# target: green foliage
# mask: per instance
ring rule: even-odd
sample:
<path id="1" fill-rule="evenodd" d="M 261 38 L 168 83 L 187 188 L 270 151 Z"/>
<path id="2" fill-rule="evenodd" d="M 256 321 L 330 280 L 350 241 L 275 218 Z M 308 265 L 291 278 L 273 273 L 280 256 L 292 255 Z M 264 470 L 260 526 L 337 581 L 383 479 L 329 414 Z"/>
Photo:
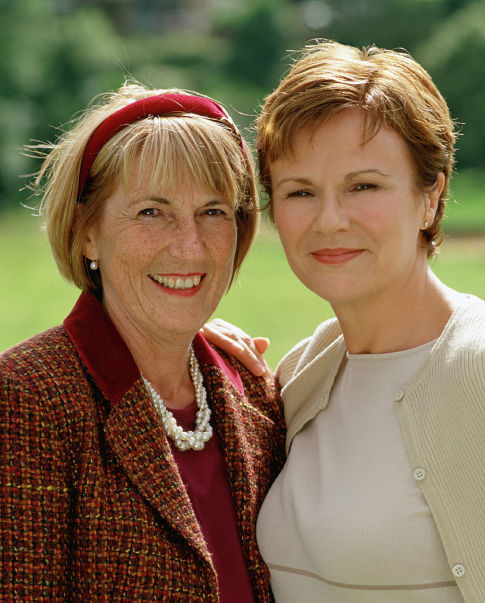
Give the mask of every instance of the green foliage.
<path id="1" fill-rule="evenodd" d="M 226 79 L 244 84 L 251 82 L 255 86 L 267 91 L 271 89 L 280 76 L 279 63 L 286 53 L 288 42 L 292 42 L 304 28 L 295 26 L 298 22 L 295 18 L 295 8 L 288 2 L 276 0 L 251 0 L 245 3 L 241 2 L 225 10 L 214 11 L 215 32 L 231 42 L 227 48 L 227 52 L 222 61 L 222 71 Z"/>
<path id="2" fill-rule="evenodd" d="M 21 197 L 14 192 L 25 183 L 18 177 L 37 168 L 36 164 L 21 154 L 21 148 L 32 140 L 48 140 L 57 134 L 52 127 L 57 127 L 86 105 L 89 99 L 96 94 L 119 84 L 122 77 L 113 77 L 112 67 L 113 59 L 112 50 L 116 40 L 116 35 L 110 23 L 101 12 L 88 8 L 65 14 L 54 14 L 55 3 L 30 1 L 10 4 L 2 10 L 0 21 L 0 34 L 3 50 L 0 54 L 0 80 L 2 84 L 0 96 L 0 130 L 3 134 L 3 140 L 0 146 L 0 207 L 2 199 L 17 200 Z"/>
<path id="3" fill-rule="evenodd" d="M 458 142 L 458 160 L 461 165 L 485 165 L 485 155 L 483 151 L 483 135 L 485 131 L 485 81 L 484 77 L 485 35 L 485 3 L 481 0 L 466 4 L 437 26 L 433 34 L 421 45 L 417 48 L 417 58 L 421 59 L 433 75 L 436 83 L 452 109 L 452 116 L 462 124 L 461 130 L 462 136 Z"/>
<path id="4" fill-rule="evenodd" d="M 19 176 L 37 170 L 39 164 L 21 155 L 21 147 L 33 140 L 51 140 L 56 137 L 59 127 L 84 108 L 91 98 L 100 93 L 118 87 L 127 78 L 134 78 L 153 87 L 179 87 L 193 89 L 216 97 L 229 107 L 240 125 L 248 128 L 263 99 L 287 70 L 292 58 L 287 51 L 300 48 L 311 38 L 326 37 L 357 45 L 375 44 L 386 47 L 405 47 L 425 64 L 443 91 L 456 118 L 465 123 L 458 156 L 461 166 L 483 165 L 482 136 L 485 129 L 485 81 L 481 74 L 485 34 L 485 3 L 475 0 L 207 0 L 144 0 L 139 2 L 122 0 L 0 0 L 0 133 L 0 207 L 15 206 L 26 198 L 17 191 L 26 181 Z"/>
<path id="5" fill-rule="evenodd" d="M 326 4 L 331 7 L 331 13 L 329 21 L 323 32 L 318 32 L 319 36 L 335 39 L 341 42 L 359 46 L 374 44 L 381 47 L 393 49 L 402 47 L 412 52 L 415 45 L 427 37 L 429 33 L 440 20 L 448 15 L 451 8 L 446 0 L 329 0 Z"/>

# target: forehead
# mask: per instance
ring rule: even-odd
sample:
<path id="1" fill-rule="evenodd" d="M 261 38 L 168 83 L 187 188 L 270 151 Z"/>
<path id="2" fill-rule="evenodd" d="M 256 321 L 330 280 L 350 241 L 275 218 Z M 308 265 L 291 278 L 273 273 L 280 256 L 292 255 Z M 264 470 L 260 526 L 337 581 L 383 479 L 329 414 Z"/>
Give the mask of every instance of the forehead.
<path id="1" fill-rule="evenodd" d="M 393 129 L 385 125 L 379 127 L 375 133 L 369 133 L 363 112 L 359 110 L 345 110 L 322 122 L 316 122 L 306 125 L 293 136 L 290 147 L 287 153 L 270 164 L 271 173 L 285 171 L 290 166 L 297 166 L 301 168 L 309 167 L 314 164 L 319 164 L 323 170 L 327 166 L 353 169 L 361 164 L 390 164 L 394 163 L 396 168 L 401 165 L 403 170 L 412 166 L 411 156 L 406 142 L 402 136 Z"/>
<path id="2" fill-rule="evenodd" d="M 232 175 L 228 174 L 226 178 L 218 177 L 211 171 L 210 166 L 198 165 L 196 169 L 181 162 L 160 161 L 155 158 L 145 159 L 138 157 L 129 162 L 125 162 L 116 180 L 116 188 L 121 190 L 133 196 L 147 198 L 187 196 L 192 195 L 217 196 L 231 199 L 234 195 L 235 184 Z"/>
<path id="3" fill-rule="evenodd" d="M 198 207 L 223 204 L 234 205 L 233 199 L 220 192 L 201 186 L 194 182 L 185 182 L 176 187 L 166 184 L 162 181 L 152 186 L 144 183 L 136 182 L 129 182 L 126 187 L 120 183 L 113 191 L 108 200 L 113 199 L 126 206 L 144 205 L 179 208 L 188 207 Z"/>

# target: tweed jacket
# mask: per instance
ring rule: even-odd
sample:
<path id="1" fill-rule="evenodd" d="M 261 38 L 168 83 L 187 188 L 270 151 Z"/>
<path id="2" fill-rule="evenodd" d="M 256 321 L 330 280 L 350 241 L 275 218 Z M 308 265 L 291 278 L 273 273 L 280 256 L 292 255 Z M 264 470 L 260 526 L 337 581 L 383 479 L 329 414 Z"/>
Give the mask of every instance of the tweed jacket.
<path id="1" fill-rule="evenodd" d="M 65 323 L 27 341 L 0 355 L 0 599 L 10 601 L 219 601 L 214 566 L 160 421 L 145 390 L 133 358 L 94 295 L 83 293 Z M 262 500 L 283 462 L 285 433 L 282 407 L 273 382 L 252 376 L 236 361 L 216 351 L 198 334 L 194 343 L 224 455 L 243 549 L 256 601 L 270 601 L 269 573 L 261 558 L 255 539 L 255 522 Z"/>

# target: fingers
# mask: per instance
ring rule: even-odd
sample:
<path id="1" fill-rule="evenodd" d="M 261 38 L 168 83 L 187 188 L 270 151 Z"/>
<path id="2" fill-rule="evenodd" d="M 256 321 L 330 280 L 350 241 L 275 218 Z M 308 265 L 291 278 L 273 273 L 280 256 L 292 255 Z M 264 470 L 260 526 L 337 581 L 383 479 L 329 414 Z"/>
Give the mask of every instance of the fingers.
<path id="1" fill-rule="evenodd" d="M 252 373 L 257 376 L 268 376 L 272 374 L 271 370 L 262 355 L 269 345 L 269 339 L 260 337 L 254 339 L 237 327 L 221 319 L 215 319 L 202 327 L 201 332 L 208 341 L 224 350 L 225 352 L 234 356 Z"/>
<path id="2" fill-rule="evenodd" d="M 259 353 L 260 354 L 264 354 L 267 350 L 268 349 L 270 344 L 270 340 L 268 338 L 264 337 L 254 337 L 253 339 L 253 343 Z"/>

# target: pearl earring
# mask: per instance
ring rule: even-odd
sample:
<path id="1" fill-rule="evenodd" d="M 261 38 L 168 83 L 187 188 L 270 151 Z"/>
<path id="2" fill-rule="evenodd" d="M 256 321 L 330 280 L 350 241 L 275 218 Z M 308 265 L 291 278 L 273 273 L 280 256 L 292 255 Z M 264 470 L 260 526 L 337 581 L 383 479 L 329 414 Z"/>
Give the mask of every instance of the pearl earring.
<path id="1" fill-rule="evenodd" d="M 427 220 L 424 222 L 424 229 L 426 229 L 428 227 L 429 223 Z"/>
<path id="2" fill-rule="evenodd" d="M 89 266 L 92 271 L 94 271 L 98 269 L 98 261 L 93 259 L 90 263 Z"/>

